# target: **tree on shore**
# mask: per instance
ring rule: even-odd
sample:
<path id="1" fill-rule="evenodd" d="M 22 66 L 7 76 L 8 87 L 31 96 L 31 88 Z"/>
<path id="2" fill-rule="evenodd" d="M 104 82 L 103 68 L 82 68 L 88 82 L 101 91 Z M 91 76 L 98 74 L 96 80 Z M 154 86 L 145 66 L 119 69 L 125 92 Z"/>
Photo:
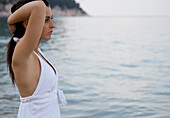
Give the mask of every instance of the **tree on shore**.
<path id="1" fill-rule="evenodd" d="M 66 8 L 70 9 L 75 8 L 80 9 L 80 7 L 79 3 L 76 3 L 75 0 L 48 0 L 52 8 L 56 6 L 56 5 L 63 9 Z M 12 4 L 17 2 L 19 0 L 0 0 L 0 4 L 6 5 L 7 4 L 11 3 Z"/>

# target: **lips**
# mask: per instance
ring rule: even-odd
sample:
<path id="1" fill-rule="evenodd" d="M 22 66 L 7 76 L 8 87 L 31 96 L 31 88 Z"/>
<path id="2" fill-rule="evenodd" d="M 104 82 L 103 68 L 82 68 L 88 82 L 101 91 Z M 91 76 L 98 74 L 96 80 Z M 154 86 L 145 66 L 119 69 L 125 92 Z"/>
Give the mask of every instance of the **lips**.
<path id="1" fill-rule="evenodd" d="M 53 31 L 50 31 L 49 34 L 52 34 Z"/>

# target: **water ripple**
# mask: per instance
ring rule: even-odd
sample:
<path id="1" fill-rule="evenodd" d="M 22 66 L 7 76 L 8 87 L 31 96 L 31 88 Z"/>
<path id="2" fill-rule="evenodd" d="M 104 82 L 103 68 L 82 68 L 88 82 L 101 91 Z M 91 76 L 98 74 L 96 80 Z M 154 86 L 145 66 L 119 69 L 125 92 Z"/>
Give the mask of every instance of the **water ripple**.
<path id="1" fill-rule="evenodd" d="M 57 69 L 59 73 L 59 88 L 63 90 L 68 102 L 68 106 L 61 106 L 61 112 L 62 118 L 170 118 L 170 83 L 169 85 L 170 77 L 170 58 L 169 54 L 170 50 L 169 29 L 170 25 L 169 22 L 169 18 L 147 18 L 139 17 L 131 18 L 124 17 L 120 18 L 116 17 L 109 18 L 81 17 L 68 18 L 62 17 L 64 18 L 54 18 L 54 21 L 57 27 L 54 29 L 54 33 L 51 40 L 47 41 L 42 41 L 40 46 L 44 53 Z M 9 77 L 6 66 L 5 52 L 6 46 L 10 38 L 11 34 L 7 32 L 7 26 L 3 24 L 6 19 L 1 19 L 0 25 L 2 29 L 6 29 L 0 33 L 0 82 L 0 117 L 7 118 L 16 118 L 19 105 L 19 92 L 13 88 L 11 84 L 12 83 Z"/>

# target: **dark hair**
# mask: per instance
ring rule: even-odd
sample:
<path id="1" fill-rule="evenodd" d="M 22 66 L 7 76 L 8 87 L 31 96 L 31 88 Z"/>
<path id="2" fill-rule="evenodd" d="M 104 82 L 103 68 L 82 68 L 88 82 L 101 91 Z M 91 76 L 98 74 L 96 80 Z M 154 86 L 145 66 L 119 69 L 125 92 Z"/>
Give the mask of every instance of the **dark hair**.
<path id="1" fill-rule="evenodd" d="M 16 44 L 17 43 L 13 40 L 13 36 L 14 37 L 22 38 L 23 37 L 25 33 L 25 29 L 23 25 L 23 21 L 16 23 L 15 24 L 16 28 L 15 32 L 14 32 L 12 37 L 7 46 L 7 67 L 9 68 L 9 72 L 12 82 L 12 83 L 15 87 L 15 80 L 14 73 L 12 69 L 12 64 L 11 66 L 12 62 L 12 58 L 13 54 Z M 15 13 L 14 12 L 25 4 L 33 1 L 37 1 L 35 0 L 20 0 L 15 4 L 13 5 L 11 9 L 11 13 Z M 46 6 L 49 6 L 49 4 L 47 0 L 42 0 Z"/>

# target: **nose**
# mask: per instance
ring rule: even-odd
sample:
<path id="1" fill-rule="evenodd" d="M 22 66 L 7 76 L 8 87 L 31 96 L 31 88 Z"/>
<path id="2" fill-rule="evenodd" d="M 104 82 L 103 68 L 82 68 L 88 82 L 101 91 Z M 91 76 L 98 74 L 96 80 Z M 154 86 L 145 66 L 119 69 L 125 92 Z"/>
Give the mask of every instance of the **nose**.
<path id="1" fill-rule="evenodd" d="M 55 28 L 55 25 L 53 21 L 51 20 L 50 28 L 51 26 L 51 28 Z"/>

